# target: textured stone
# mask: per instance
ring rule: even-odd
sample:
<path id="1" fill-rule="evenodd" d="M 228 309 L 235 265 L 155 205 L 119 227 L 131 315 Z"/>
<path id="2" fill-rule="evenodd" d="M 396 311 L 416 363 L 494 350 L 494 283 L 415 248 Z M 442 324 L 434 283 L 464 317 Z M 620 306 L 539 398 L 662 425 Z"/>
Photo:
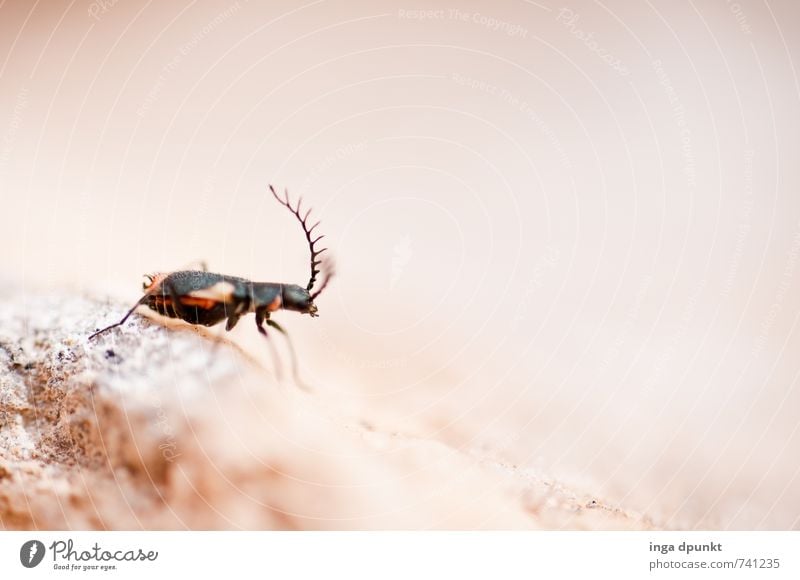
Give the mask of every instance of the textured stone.
<path id="1" fill-rule="evenodd" d="M 541 478 L 537 474 L 494 462 L 437 441 L 380 429 L 380 421 L 370 417 L 354 422 L 338 412 L 334 401 L 296 388 L 289 380 L 279 384 L 272 374 L 229 342 L 200 329 L 134 315 L 126 325 L 89 342 L 90 332 L 121 317 L 126 307 L 68 295 L 16 295 L 0 300 L 0 529 L 198 529 L 599 528 L 652 528 L 648 519 L 605 505 L 602 500 Z"/>

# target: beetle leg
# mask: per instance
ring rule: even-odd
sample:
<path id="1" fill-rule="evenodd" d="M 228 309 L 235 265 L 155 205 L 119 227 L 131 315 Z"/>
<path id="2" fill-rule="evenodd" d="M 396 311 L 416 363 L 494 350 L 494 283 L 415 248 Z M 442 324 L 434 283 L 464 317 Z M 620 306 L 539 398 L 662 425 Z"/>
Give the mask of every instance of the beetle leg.
<path id="1" fill-rule="evenodd" d="M 241 315 L 236 313 L 231 313 L 227 319 L 225 330 L 228 331 L 232 330 L 239 321 Z"/>
<path id="2" fill-rule="evenodd" d="M 109 330 L 123 325 L 133 312 L 149 298 L 150 294 L 145 294 L 125 315 L 120 321 L 107 327 L 97 331 L 88 337 L 89 340 Z"/>
<path id="3" fill-rule="evenodd" d="M 251 298 L 246 296 L 233 306 L 233 311 L 228 316 L 226 326 L 226 331 L 232 330 L 238 322 L 242 314 L 248 313 L 250 308 Z"/>
<path id="4" fill-rule="evenodd" d="M 285 338 L 289 349 L 291 358 L 293 375 L 296 383 L 299 387 L 307 391 L 311 390 L 301 379 L 299 375 L 298 361 L 296 355 L 296 353 L 289 335 L 283 327 L 273 320 L 269 318 L 266 319 L 266 324 L 280 332 Z"/>
<path id="5" fill-rule="evenodd" d="M 190 313 L 186 310 L 180 301 L 180 297 L 171 281 L 165 281 L 162 285 L 162 289 L 161 293 L 164 298 L 169 297 L 171 300 L 171 305 L 176 318 L 179 318 L 187 322 L 195 324 L 188 317 Z M 197 320 L 197 315 L 195 311 L 195 320 Z"/>
<path id="6" fill-rule="evenodd" d="M 266 330 L 263 326 L 269 315 L 265 308 L 260 308 L 255 311 L 257 329 L 267 340 L 269 344 L 271 354 L 275 363 L 276 373 L 278 380 L 281 380 L 282 374 L 282 366 L 274 345 L 269 339 L 269 336 Z"/>

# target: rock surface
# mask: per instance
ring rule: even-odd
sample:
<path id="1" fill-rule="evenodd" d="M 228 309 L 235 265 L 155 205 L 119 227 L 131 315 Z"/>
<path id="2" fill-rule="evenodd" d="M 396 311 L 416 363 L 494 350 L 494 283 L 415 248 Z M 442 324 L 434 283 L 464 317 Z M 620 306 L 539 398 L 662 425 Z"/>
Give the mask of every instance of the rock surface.
<path id="1" fill-rule="evenodd" d="M 649 518 L 606 505 L 602 499 L 548 480 L 534 472 L 499 463 L 438 441 L 386 430 L 368 416 L 357 422 L 338 413 L 335 400 L 298 389 L 291 381 L 277 382 L 274 375 L 231 343 L 194 327 L 133 315 L 125 326 L 89 342 L 86 337 L 97 327 L 117 320 L 127 307 L 75 296 L 26 294 L 16 300 L 12 294 L 0 302 L 0 528 L 9 529 L 575 529 L 637 529 L 658 527 Z"/>

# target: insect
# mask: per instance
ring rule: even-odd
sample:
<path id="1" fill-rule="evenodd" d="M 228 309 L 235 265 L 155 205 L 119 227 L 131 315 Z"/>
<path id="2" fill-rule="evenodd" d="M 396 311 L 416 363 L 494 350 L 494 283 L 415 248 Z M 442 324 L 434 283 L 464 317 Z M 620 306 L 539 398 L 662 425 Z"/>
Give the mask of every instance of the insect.
<path id="1" fill-rule="evenodd" d="M 89 336 L 89 340 L 123 324 L 140 305 L 145 305 L 162 315 L 183 320 L 194 325 L 212 326 L 226 320 L 226 331 L 233 329 L 243 314 L 254 313 L 257 330 L 268 339 L 265 324 L 284 335 L 289 345 L 296 379 L 297 375 L 297 364 L 294 350 L 287 333 L 270 315 L 277 310 L 289 310 L 316 317 L 319 312 L 314 300 L 325 290 L 334 273 L 329 262 L 323 266 L 324 276 L 319 288 L 312 293 L 320 271 L 318 267 L 323 262 L 318 258 L 327 248 L 317 249 L 317 244 L 324 236 L 311 237 L 320 222 L 307 226 L 311 208 L 301 215 L 302 198 L 298 198 L 297 204 L 293 207 L 287 189 L 282 198 L 270 184 L 269 189 L 276 200 L 294 214 L 301 225 L 309 246 L 311 276 L 306 286 L 268 282 L 254 282 L 243 278 L 202 271 L 191 270 L 147 275 L 148 281 L 143 284 L 144 294 L 119 322 L 97 331 Z"/>

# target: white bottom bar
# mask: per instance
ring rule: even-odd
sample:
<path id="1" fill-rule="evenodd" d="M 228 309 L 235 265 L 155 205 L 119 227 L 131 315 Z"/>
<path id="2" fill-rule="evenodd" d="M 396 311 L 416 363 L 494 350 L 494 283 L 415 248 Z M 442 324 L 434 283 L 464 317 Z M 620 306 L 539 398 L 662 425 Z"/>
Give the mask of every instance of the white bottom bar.
<path id="1" fill-rule="evenodd" d="M 192 573 L 251 577 L 254 573 L 275 578 L 314 578 L 345 577 L 349 579 L 476 578 L 525 579 L 571 575 L 596 578 L 737 578 L 799 578 L 800 532 L 337 532 L 5 532 L 0 535 L 0 578 L 86 577 L 107 578 L 175 577 Z M 41 562 L 31 569 L 22 564 L 24 559 L 30 564 L 38 558 Z"/>

